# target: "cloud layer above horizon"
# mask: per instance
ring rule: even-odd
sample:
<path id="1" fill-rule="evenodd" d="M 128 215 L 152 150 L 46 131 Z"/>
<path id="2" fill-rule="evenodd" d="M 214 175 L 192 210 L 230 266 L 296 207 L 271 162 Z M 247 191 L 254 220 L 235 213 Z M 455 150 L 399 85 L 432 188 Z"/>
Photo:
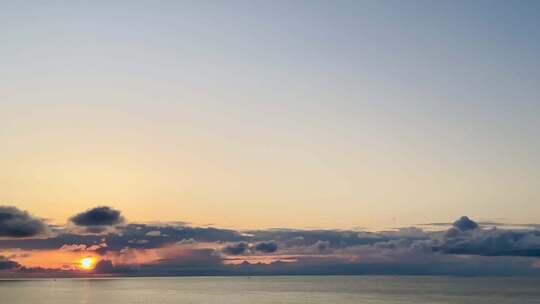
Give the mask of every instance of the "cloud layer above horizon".
<path id="1" fill-rule="evenodd" d="M 491 223 L 478 223 L 464 215 L 452 223 L 437 223 L 438 230 L 427 230 L 417 227 L 407 227 L 386 231 L 273 229 L 244 231 L 214 228 L 192 227 L 178 222 L 153 224 L 126 222 L 120 211 L 108 206 L 99 206 L 74 215 L 65 226 L 52 226 L 43 220 L 15 207 L 0 206 L 0 276 L 95 276 L 108 275 L 129 276 L 148 275 L 237 275 L 278 274 L 363 274 L 454 275 L 540 275 L 540 232 L 536 227 L 520 228 L 502 226 L 497 228 Z M 77 263 L 83 257 L 93 257 L 97 263 L 92 271 L 81 270 Z"/>

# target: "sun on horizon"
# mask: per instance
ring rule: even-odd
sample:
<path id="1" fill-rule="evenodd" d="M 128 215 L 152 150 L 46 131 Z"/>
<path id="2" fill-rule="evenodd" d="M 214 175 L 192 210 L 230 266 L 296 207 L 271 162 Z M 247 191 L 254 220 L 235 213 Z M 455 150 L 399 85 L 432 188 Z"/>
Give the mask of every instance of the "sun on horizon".
<path id="1" fill-rule="evenodd" d="M 91 257 L 88 257 L 81 259 L 79 263 L 80 268 L 86 270 L 90 270 L 94 268 L 95 263 L 95 259 Z"/>

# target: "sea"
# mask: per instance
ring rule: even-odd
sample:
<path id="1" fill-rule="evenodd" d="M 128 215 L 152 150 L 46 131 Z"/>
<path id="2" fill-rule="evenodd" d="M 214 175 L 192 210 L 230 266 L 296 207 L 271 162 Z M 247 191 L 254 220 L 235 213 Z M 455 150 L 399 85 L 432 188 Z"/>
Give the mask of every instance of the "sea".
<path id="1" fill-rule="evenodd" d="M 0 304 L 92 304 L 157 303 L 161 304 L 204 303 L 213 304 L 240 303 L 273 303 L 376 304 L 403 303 L 414 304 L 428 303 L 433 304 L 519 304 L 540 303 L 540 278 L 506 277 L 440 277 L 380 276 L 265 276 L 261 277 L 193 277 L 61 279 L 11 280 L 0 280 Z"/>

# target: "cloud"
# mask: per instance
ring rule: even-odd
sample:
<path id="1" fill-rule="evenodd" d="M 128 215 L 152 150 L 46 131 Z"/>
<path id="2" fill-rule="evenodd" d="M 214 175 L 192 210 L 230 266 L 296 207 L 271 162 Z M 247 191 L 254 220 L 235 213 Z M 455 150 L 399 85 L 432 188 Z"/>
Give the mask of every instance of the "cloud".
<path id="1" fill-rule="evenodd" d="M 477 229 L 479 227 L 477 223 L 466 216 L 462 216 L 461 218 L 457 220 L 453 223 L 453 227 L 454 227 L 462 231 L 465 231 Z"/>
<path id="2" fill-rule="evenodd" d="M 154 231 L 150 231 L 145 234 L 147 236 L 152 236 L 159 237 L 161 234 L 162 233 L 158 230 L 152 230 Z"/>
<path id="3" fill-rule="evenodd" d="M 70 219 L 75 225 L 80 226 L 110 226 L 119 224 L 123 222 L 124 220 L 119 211 L 107 206 L 102 206 L 100 207 L 96 207 L 85 211 L 74 216 Z"/>
<path id="4" fill-rule="evenodd" d="M 17 209 L 19 208 L 8 206 L 0 206 L 0 237 L 11 237 L 15 238 L 30 237 L 44 233 L 46 230 L 46 226 L 43 220 L 32 217 L 28 212 Z"/>
<path id="5" fill-rule="evenodd" d="M 59 248 L 59 250 L 64 251 L 73 252 L 77 252 L 86 251 L 87 247 L 85 244 L 66 244 Z"/>
<path id="6" fill-rule="evenodd" d="M 534 230 L 517 230 L 490 229 L 486 230 L 478 230 L 457 234 L 450 237 L 447 236 L 435 249 L 446 254 L 476 255 L 489 256 L 519 256 L 540 257 L 540 231 Z"/>
<path id="7" fill-rule="evenodd" d="M 253 236 L 252 239 L 256 241 L 263 241 L 274 240 L 287 247 L 311 246 L 312 245 L 319 241 L 327 241 L 330 247 L 336 247 L 334 248 L 373 244 L 378 242 L 387 240 L 393 237 L 378 233 L 363 232 L 348 230 L 307 230 L 285 229 L 271 229 L 269 230 L 262 230 L 248 231 L 247 233 Z"/>
<path id="8" fill-rule="evenodd" d="M 192 238 L 188 239 L 183 239 L 175 243 L 177 245 L 185 245 L 194 244 L 197 242 Z"/>
<path id="9" fill-rule="evenodd" d="M 272 241 L 267 241 L 269 242 L 261 242 L 256 244 L 254 248 L 256 252 L 257 251 L 267 253 L 271 253 L 276 252 L 278 248 L 278 244 L 276 242 Z"/>
<path id="10" fill-rule="evenodd" d="M 97 262 L 94 269 L 94 272 L 99 273 L 113 273 L 115 270 L 115 268 L 112 262 L 112 261 L 104 259 Z"/>
<path id="11" fill-rule="evenodd" d="M 66 244 L 59 248 L 60 251 L 74 252 L 95 251 L 100 251 L 107 248 L 108 247 L 106 243 L 103 243 L 99 244 L 90 245 L 80 244 Z"/>
<path id="12" fill-rule="evenodd" d="M 25 267 L 23 255 L 29 252 L 35 253 L 41 250 L 53 252 L 57 250 L 66 256 L 88 254 L 99 255 L 102 262 L 96 266 L 95 273 L 122 275 L 166 275 L 293 274 L 454 274 L 458 275 L 487 274 L 491 275 L 506 274 L 540 275 L 540 268 L 534 266 L 540 254 L 540 231 L 532 229 L 488 229 L 467 217 L 460 217 L 448 230 L 426 231 L 416 227 L 397 228 L 389 231 L 372 232 L 351 230 L 312 230 L 278 229 L 239 231 L 227 229 L 192 227 L 175 223 L 130 224 L 118 223 L 113 226 L 68 226 L 55 228 L 55 233 L 46 238 L 22 238 L 0 239 L 0 248 L 9 258 L 0 260 L 7 267 L 13 267 L 18 272 L 40 272 L 37 268 L 31 270 Z M 86 234 L 85 229 L 95 227 L 114 227 L 101 234 Z M 91 213 L 93 209 L 78 215 Z M 117 218 L 122 218 L 118 210 Z M 17 266 L 9 261 L 23 265 Z"/>
<path id="13" fill-rule="evenodd" d="M 459 229 L 452 227 L 448 229 L 445 234 L 446 237 L 451 238 L 457 237 L 460 233 L 461 231 Z"/>
<path id="14" fill-rule="evenodd" d="M 3 256 L 0 256 L 0 271 L 3 270 L 8 270 L 20 268 L 21 266 L 20 264 L 7 258 Z"/>
<path id="15" fill-rule="evenodd" d="M 249 252 L 249 244 L 245 242 L 238 242 L 240 243 L 231 244 L 226 246 L 222 248 L 222 252 L 229 255 L 239 255 L 244 254 Z"/>
<path id="16" fill-rule="evenodd" d="M 318 240 L 314 245 L 315 248 L 319 251 L 325 251 L 329 249 L 330 243 L 328 241 L 324 241 Z"/>
<path id="17" fill-rule="evenodd" d="M 115 229 L 105 234 L 98 235 L 94 234 L 89 235 L 84 231 L 74 230 L 76 231 L 65 230 L 54 236 L 46 238 L 16 239 L 0 240 L 0 249 L 18 248 L 32 250 L 39 250 L 56 249 L 66 245 L 76 244 L 81 245 L 90 246 L 103 243 L 107 243 L 107 248 L 101 249 L 97 252 L 104 253 L 107 251 L 119 251 L 125 248 L 148 249 L 161 247 L 179 242 L 222 242 L 233 242 L 246 241 L 248 238 L 237 231 L 226 229 L 208 228 L 190 227 L 174 225 L 160 225 L 160 226 L 141 224 L 118 225 Z M 136 242 L 139 240 L 146 240 L 144 243 Z M 160 232 L 158 237 L 156 230 Z M 147 235 L 149 232 L 151 236 Z"/>

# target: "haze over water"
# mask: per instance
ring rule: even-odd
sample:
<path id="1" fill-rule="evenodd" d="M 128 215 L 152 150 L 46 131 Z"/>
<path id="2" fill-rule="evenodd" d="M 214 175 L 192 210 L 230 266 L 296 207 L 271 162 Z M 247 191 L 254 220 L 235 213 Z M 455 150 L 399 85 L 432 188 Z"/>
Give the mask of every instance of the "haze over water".
<path id="1" fill-rule="evenodd" d="M 27 281 L 0 281 L 0 302 L 14 304 L 59 304 L 146 303 L 174 304 L 181 303 L 206 303 L 210 304 L 227 303 L 290 303 L 389 304 L 393 303 L 428 304 L 509 304 L 540 303 L 540 278 L 506 278 L 426 277 L 382 276 L 290 276 L 286 277 L 192 277 L 170 278 L 141 278 L 33 280 Z"/>

